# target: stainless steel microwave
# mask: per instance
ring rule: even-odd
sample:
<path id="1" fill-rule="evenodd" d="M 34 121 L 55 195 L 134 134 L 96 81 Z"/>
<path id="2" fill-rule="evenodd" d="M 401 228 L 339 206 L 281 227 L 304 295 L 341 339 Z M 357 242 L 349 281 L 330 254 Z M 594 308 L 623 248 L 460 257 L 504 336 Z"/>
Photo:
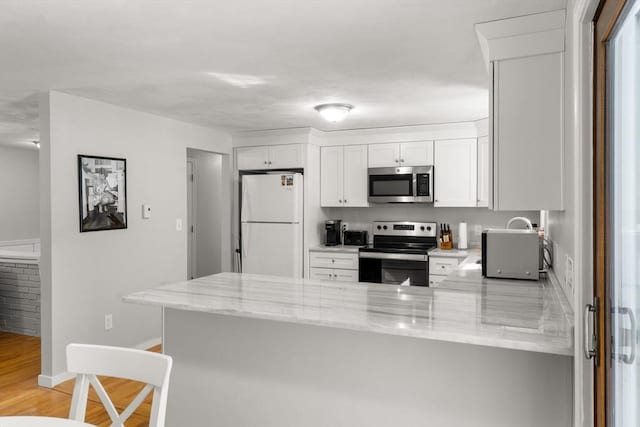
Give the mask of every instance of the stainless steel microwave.
<path id="1" fill-rule="evenodd" d="M 404 167 L 368 168 L 368 201 L 372 203 L 426 203 L 433 202 L 433 166 L 422 166 L 418 167 Z"/>

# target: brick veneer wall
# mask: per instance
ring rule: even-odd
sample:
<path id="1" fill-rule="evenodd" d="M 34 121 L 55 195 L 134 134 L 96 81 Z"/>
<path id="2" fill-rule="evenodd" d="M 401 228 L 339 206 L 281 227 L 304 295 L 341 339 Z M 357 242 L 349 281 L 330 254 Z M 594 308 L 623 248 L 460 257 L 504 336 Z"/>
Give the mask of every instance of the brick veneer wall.
<path id="1" fill-rule="evenodd" d="M 40 336 L 40 281 L 39 266 L 35 264 L 29 264 L 0 262 L 0 330 L 4 331 L 33 336 Z"/>

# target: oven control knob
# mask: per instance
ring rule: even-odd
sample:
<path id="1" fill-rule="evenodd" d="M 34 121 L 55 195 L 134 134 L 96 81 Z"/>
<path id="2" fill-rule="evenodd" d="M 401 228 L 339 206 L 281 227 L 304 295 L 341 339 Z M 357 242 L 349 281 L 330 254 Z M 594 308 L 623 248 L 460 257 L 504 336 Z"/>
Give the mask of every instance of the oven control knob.
<path id="1" fill-rule="evenodd" d="M 382 227 L 379 225 L 377 227 L 378 230 L 381 230 Z"/>
<path id="2" fill-rule="evenodd" d="M 421 231 L 425 231 L 425 227 L 423 226 L 421 226 L 420 229 Z"/>
<path id="3" fill-rule="evenodd" d="M 428 225 L 426 229 L 428 230 L 426 231 L 430 231 L 433 229 L 429 226 Z"/>
<path id="4" fill-rule="evenodd" d="M 387 230 L 388 227 L 385 225 L 383 227 L 384 230 Z"/>

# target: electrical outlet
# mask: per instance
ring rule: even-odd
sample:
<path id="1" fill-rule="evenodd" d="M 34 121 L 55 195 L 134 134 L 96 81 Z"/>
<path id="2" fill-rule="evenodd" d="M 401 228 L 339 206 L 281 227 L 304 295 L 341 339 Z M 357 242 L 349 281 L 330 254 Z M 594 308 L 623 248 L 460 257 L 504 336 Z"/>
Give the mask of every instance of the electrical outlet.
<path id="1" fill-rule="evenodd" d="M 349 230 L 349 223 L 343 222 L 342 225 L 342 230 L 343 232 Z"/>
<path id="2" fill-rule="evenodd" d="M 574 265 L 573 260 L 567 253 L 565 256 L 565 288 L 569 289 L 573 291 L 574 285 Z"/>
<path id="3" fill-rule="evenodd" d="M 176 231 L 182 231 L 183 227 L 183 222 L 181 218 L 177 218 L 176 221 Z"/>
<path id="4" fill-rule="evenodd" d="M 106 314 L 104 320 L 104 326 L 105 330 L 111 330 L 113 326 L 113 318 L 112 314 Z"/>

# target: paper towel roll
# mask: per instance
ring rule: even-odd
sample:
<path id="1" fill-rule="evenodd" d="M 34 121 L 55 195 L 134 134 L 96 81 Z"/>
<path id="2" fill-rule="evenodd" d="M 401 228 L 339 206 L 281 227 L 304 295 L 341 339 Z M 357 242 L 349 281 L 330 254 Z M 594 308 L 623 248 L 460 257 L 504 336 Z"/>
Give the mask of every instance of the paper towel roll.
<path id="1" fill-rule="evenodd" d="M 467 223 L 462 221 L 459 225 L 458 234 L 459 234 L 458 241 L 458 248 L 461 249 L 467 249 L 468 247 Z"/>

